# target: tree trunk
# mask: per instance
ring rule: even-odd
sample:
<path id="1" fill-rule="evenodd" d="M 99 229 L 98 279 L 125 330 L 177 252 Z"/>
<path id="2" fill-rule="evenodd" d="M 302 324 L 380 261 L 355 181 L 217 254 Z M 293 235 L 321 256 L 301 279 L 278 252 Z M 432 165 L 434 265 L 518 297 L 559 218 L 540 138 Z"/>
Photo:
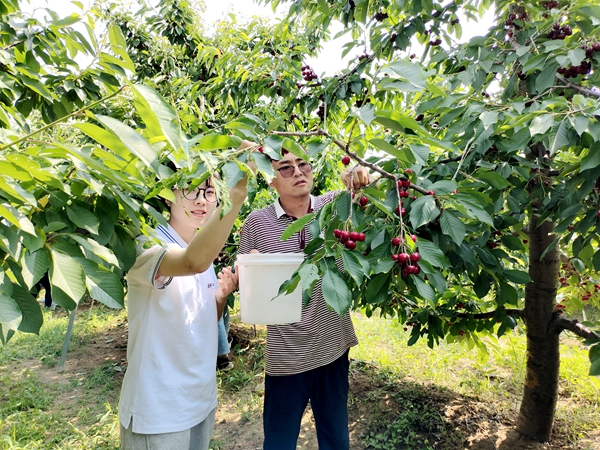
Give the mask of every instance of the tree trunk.
<path id="1" fill-rule="evenodd" d="M 560 358 L 559 349 L 559 333 L 552 325 L 556 312 L 555 306 L 560 259 L 557 245 L 540 260 L 541 255 L 556 238 L 553 234 L 554 224 L 547 221 L 536 228 L 538 216 L 533 213 L 529 228 L 530 246 L 529 275 L 533 281 L 526 285 L 524 316 L 527 339 L 527 354 L 525 387 L 516 428 L 518 433 L 545 443 L 550 439 L 557 400 Z"/>

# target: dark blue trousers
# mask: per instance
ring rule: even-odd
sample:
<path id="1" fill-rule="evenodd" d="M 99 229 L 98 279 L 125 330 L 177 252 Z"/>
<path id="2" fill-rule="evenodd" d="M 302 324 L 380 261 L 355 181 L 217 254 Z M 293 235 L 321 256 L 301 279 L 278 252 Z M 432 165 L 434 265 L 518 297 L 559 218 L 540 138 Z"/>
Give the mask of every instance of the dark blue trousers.
<path id="1" fill-rule="evenodd" d="M 349 388 L 348 375 L 349 363 L 348 350 L 342 356 L 330 364 L 305 372 L 289 376 L 266 376 L 263 422 L 265 438 L 263 450 L 295 450 L 300 429 L 301 420 L 309 400 L 315 419 L 319 450 L 349 450 L 348 411 L 348 392 Z"/>

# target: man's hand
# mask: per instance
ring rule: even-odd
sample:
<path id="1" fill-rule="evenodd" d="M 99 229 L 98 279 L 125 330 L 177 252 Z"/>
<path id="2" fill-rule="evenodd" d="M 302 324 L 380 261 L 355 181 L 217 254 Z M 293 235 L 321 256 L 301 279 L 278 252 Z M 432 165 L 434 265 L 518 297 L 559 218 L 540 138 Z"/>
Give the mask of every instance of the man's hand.
<path id="1" fill-rule="evenodd" d="M 360 166 L 356 166 L 350 169 L 351 168 L 346 169 L 342 172 L 341 177 L 343 183 L 346 188 L 350 187 L 351 180 L 352 180 L 353 188 L 358 189 L 368 185 L 372 182 L 372 178 L 369 175 L 369 171 L 364 167 Z"/>

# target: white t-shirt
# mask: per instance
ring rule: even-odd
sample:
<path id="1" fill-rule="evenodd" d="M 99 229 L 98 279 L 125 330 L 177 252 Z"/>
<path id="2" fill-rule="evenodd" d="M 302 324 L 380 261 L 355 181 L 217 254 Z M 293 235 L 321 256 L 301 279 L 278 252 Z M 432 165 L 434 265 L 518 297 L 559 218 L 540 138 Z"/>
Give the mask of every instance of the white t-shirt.
<path id="1" fill-rule="evenodd" d="M 216 298 L 217 280 L 213 266 L 203 273 L 192 276 L 155 278 L 159 265 L 167 250 L 142 238 L 139 243 L 136 262 L 127 275 L 128 292 L 127 301 L 129 332 L 127 355 L 128 367 L 124 377 L 119 406 L 120 422 L 127 429 L 133 417 L 133 432 L 143 434 L 154 434 L 183 431 L 202 422 L 217 405 L 216 367 L 218 335 Z M 155 232 L 169 249 L 186 248 L 187 244 L 172 228 L 159 226 Z"/>

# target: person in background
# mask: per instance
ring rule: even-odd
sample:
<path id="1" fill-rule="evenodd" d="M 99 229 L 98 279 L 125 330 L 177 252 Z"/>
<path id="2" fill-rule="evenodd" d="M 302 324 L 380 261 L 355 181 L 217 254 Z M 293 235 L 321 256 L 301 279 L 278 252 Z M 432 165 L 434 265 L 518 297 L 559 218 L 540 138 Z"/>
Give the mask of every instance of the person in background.
<path id="1" fill-rule="evenodd" d="M 216 276 L 212 263 L 227 239 L 247 194 L 245 176 L 228 192 L 232 203 L 231 210 L 221 217 L 217 194 L 209 179 L 192 190 L 185 187 L 172 189 L 174 201 L 166 200 L 170 215 L 167 226 L 159 225 L 155 230 L 161 246 L 143 237 L 138 240 L 138 252 L 135 264 L 127 274 L 128 288 L 127 302 L 129 331 L 127 355 L 128 365 L 123 382 L 119 404 L 122 450 L 208 450 L 214 425 L 217 396 L 215 362 L 217 357 L 218 323 L 228 295 L 237 287 L 237 275 L 226 267 Z M 240 148 L 252 145 L 245 141 Z"/>
<path id="2" fill-rule="evenodd" d="M 313 291 L 310 303 L 303 307 L 301 322 L 283 325 L 267 325 L 266 370 L 263 420 L 264 434 L 263 450 L 296 450 L 302 416 L 309 401 L 314 415 L 319 446 L 320 450 L 349 450 L 348 411 L 348 390 L 349 348 L 358 344 L 349 312 L 341 316 L 326 306 L 319 281 Z M 339 192 L 329 192 L 315 197 L 311 195 L 313 176 L 311 164 L 284 150 L 281 159 L 272 162 L 276 175 L 271 184 L 280 196 L 275 202 L 263 209 L 251 212 L 242 228 L 238 254 L 258 252 L 263 253 L 288 252 L 299 253 L 312 238 L 307 224 L 298 234 L 298 238 L 292 238 L 282 241 L 280 237 L 286 228 L 294 221 L 311 212 L 316 212 L 336 198 Z M 371 181 L 367 170 L 361 166 L 343 171 L 342 180 L 348 188 L 351 178 L 355 188 L 365 186 Z"/>

